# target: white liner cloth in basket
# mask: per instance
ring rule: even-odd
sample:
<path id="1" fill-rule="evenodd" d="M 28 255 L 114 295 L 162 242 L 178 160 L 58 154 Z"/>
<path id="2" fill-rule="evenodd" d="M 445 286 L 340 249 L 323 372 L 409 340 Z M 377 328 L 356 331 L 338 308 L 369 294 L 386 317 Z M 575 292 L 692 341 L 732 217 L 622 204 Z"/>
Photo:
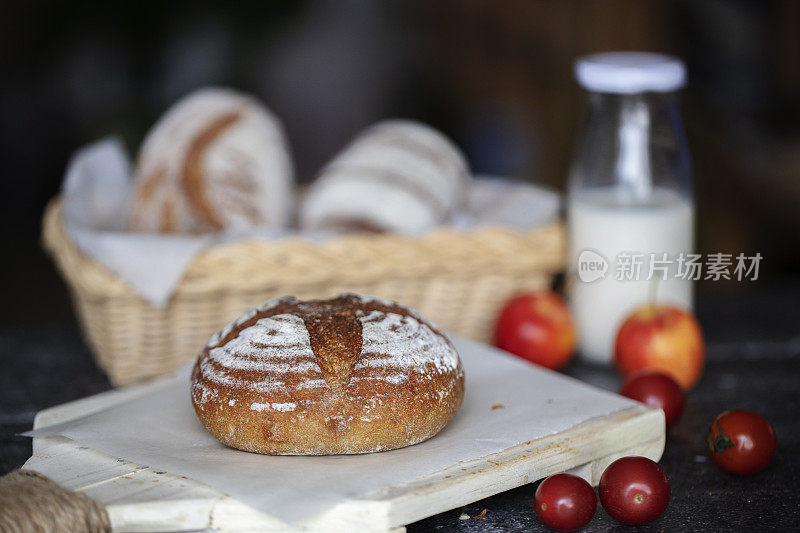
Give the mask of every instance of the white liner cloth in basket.
<path id="1" fill-rule="evenodd" d="M 288 228 L 280 230 L 258 227 L 243 231 L 199 235 L 135 233 L 123 231 L 131 188 L 131 170 L 130 157 L 119 139 L 111 137 L 98 141 L 78 150 L 70 160 L 62 186 L 63 216 L 66 231 L 83 252 L 122 278 L 147 301 L 157 306 L 166 305 L 188 266 L 199 252 L 208 247 L 250 238 L 270 240 L 301 237 L 316 241 L 331 238 L 330 234 L 303 232 Z M 485 226 L 502 225 L 525 231 L 550 222 L 559 214 L 560 202 L 558 194 L 551 190 L 523 183 L 493 178 L 470 180 L 465 208 L 452 217 L 449 226 L 467 230 Z"/>

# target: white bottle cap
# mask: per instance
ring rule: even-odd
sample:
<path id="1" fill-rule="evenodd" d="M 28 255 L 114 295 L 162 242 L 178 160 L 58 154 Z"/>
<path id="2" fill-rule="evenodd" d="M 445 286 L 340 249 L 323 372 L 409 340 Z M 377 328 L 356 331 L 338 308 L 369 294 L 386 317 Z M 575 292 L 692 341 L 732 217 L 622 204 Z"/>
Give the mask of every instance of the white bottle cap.
<path id="1" fill-rule="evenodd" d="M 686 82 L 686 66 L 681 60 L 673 56 L 643 52 L 608 52 L 579 57 L 574 63 L 574 73 L 581 86 L 590 91 L 623 94 L 632 94 L 651 91 L 660 92 L 668 92 L 682 88 Z"/>

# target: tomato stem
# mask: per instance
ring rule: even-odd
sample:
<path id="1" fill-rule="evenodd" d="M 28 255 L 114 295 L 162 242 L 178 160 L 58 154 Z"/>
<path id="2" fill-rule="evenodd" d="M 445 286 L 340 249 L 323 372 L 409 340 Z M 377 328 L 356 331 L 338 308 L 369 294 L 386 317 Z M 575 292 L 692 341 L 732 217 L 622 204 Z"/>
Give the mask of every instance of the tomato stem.
<path id="1" fill-rule="evenodd" d="M 711 431 L 708 432 L 707 439 L 707 444 L 710 451 L 720 453 L 727 449 L 735 446 L 735 444 L 724 432 L 719 422 L 717 420 L 716 424 L 719 434 L 714 438 Z"/>

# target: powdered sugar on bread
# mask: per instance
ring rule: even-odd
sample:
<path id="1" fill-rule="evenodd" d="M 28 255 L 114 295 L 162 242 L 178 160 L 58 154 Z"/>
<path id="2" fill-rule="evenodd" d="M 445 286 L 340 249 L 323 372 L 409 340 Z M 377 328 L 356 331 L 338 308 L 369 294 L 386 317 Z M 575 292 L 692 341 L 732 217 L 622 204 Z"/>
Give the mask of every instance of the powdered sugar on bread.
<path id="1" fill-rule="evenodd" d="M 325 385 L 325 380 L 318 377 L 322 371 L 315 357 L 304 321 L 299 315 L 287 313 L 261 319 L 254 324 L 241 330 L 238 335 L 223 345 L 210 349 L 201 369 L 208 381 L 234 387 L 253 387 L 260 392 L 268 392 L 286 384 L 279 378 L 288 374 L 297 374 L 308 378 L 300 387 L 311 388 Z M 355 379 L 383 380 L 396 384 L 406 381 L 411 374 L 432 372 L 441 373 L 455 370 L 459 362 L 457 353 L 449 342 L 442 343 L 443 337 L 413 316 L 379 311 L 373 311 L 359 317 L 362 328 L 362 342 L 360 356 L 354 367 L 353 375 L 364 366 L 393 372 L 392 373 Z M 208 346 L 216 345 L 235 327 L 253 318 L 258 310 L 267 310 L 278 304 L 293 301 L 288 299 L 279 299 L 246 313 L 215 335 Z M 263 377 L 263 381 L 256 383 L 235 379 L 230 370 L 258 371 Z M 389 302 L 375 298 L 362 298 L 361 303 L 376 302 L 386 306 Z"/>

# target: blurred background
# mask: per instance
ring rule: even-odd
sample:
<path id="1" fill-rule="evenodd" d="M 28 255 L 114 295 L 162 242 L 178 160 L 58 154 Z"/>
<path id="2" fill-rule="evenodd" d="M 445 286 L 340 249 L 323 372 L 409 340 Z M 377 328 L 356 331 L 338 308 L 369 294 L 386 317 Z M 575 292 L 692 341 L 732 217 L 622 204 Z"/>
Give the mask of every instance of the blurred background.
<path id="1" fill-rule="evenodd" d="M 110 134 L 120 135 L 134 154 L 148 128 L 170 104 L 191 90 L 206 85 L 228 85 L 256 94 L 284 121 L 300 181 L 306 181 L 360 129 L 381 118 L 399 116 L 420 119 L 446 132 L 466 151 L 474 171 L 514 176 L 563 190 L 574 143 L 583 123 L 584 96 L 572 77 L 572 61 L 581 54 L 612 50 L 645 50 L 677 54 L 687 62 L 691 79 L 681 104 L 696 171 L 699 252 L 762 253 L 761 278 L 780 281 L 800 273 L 800 2 L 788 0 L 594 1 L 351 0 L 261 1 L 242 1 L 229 8 L 198 2 L 14 2 L 4 6 L 0 26 L 2 77 L 0 88 L 0 227 L 4 283 L 0 322 L 6 328 L 69 320 L 72 314 L 65 287 L 39 243 L 40 220 L 45 204 L 56 195 L 70 154 L 81 145 Z M 749 282 L 733 283 L 722 290 L 739 290 Z"/>

